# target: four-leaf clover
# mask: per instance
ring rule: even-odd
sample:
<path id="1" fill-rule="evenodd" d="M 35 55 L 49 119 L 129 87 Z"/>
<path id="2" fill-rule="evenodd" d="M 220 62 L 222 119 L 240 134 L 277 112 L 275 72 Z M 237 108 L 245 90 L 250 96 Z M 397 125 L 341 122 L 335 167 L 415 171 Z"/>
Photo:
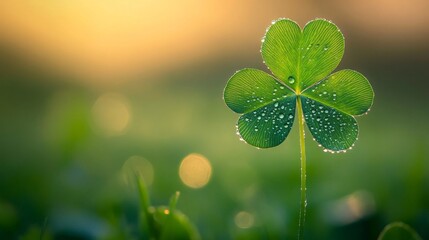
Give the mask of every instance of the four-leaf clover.
<path id="1" fill-rule="evenodd" d="M 335 24 L 323 19 L 318 19 L 311 21 L 301 30 L 297 23 L 289 19 L 278 19 L 269 27 L 262 41 L 261 53 L 264 61 L 274 76 L 257 69 L 248 68 L 238 71 L 230 78 L 224 91 L 224 99 L 228 107 L 237 113 L 241 114 L 237 126 L 238 132 L 244 141 L 256 147 L 265 148 L 277 146 L 285 140 L 293 125 L 298 98 L 302 105 L 303 116 L 312 135 L 319 144 L 329 151 L 341 151 L 352 147 L 358 136 L 358 126 L 354 116 L 361 115 L 367 112 L 373 103 L 374 93 L 368 80 L 361 74 L 353 70 L 343 70 L 330 74 L 338 65 L 344 53 L 344 37 Z"/>

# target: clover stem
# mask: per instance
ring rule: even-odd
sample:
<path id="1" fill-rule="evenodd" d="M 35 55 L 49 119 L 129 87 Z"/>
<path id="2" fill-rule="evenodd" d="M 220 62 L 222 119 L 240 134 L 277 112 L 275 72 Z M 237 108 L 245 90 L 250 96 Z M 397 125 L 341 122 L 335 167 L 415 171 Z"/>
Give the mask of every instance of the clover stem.
<path id="1" fill-rule="evenodd" d="M 297 113 L 299 128 L 300 147 L 301 163 L 301 196 L 300 205 L 299 224 L 299 228 L 298 239 L 301 240 L 304 238 L 304 230 L 306 210 L 307 201 L 306 196 L 306 164 L 305 143 L 304 120 L 303 112 L 302 108 L 301 97 L 297 95 L 297 107 L 298 115 Z"/>

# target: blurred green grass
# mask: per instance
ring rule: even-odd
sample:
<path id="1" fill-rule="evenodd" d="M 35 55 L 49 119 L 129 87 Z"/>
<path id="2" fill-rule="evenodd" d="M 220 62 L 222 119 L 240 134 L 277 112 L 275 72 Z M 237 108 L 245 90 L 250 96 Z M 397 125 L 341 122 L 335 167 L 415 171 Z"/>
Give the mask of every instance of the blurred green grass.
<path id="1" fill-rule="evenodd" d="M 0 86 L 0 159 L 0 239 L 16 238 L 34 230 L 34 225 L 42 228 L 46 217 L 48 221 L 47 229 L 55 236 L 67 231 L 75 239 L 108 239 L 122 231 L 127 232 L 137 220 L 138 194 L 122 182 L 121 167 L 130 156 L 138 155 L 151 162 L 154 168 L 154 179 L 149 191 L 154 205 L 167 205 L 172 192 L 181 191 L 181 198 L 178 207 L 197 227 L 203 239 L 288 239 L 296 237 L 299 200 L 299 160 L 298 137 L 295 127 L 288 139 L 279 147 L 267 150 L 258 150 L 240 141 L 235 133 L 235 123 L 238 116 L 227 109 L 222 99 L 223 87 L 231 74 L 242 66 L 227 63 L 208 64 L 165 74 L 156 79 L 130 84 L 113 90 L 126 99 L 131 116 L 130 121 L 123 134 L 109 136 L 98 130 L 92 114 L 94 104 L 105 91 L 90 89 L 78 85 L 53 83 L 44 79 L 44 74 L 3 69 Z M 380 68 L 364 66 L 362 70 L 375 86 L 375 103 L 369 115 L 359 119 L 360 135 L 354 149 L 344 154 L 324 153 L 311 138 L 307 130 L 308 155 L 308 216 L 306 232 L 307 239 L 374 239 L 388 222 L 400 220 L 409 224 L 424 238 L 429 238 L 427 227 L 429 223 L 429 148 L 427 99 L 423 84 L 415 91 L 407 92 L 411 87 L 397 84 L 403 78 L 390 72 L 391 66 Z M 181 160 L 190 153 L 198 153 L 206 156 L 212 166 L 212 177 L 205 187 L 198 189 L 189 188 L 181 182 L 178 171 Z M 237 212 L 249 212 L 255 218 L 250 228 L 240 228 L 236 222 Z M 357 201 L 357 211 L 350 203 L 351 199 Z"/>

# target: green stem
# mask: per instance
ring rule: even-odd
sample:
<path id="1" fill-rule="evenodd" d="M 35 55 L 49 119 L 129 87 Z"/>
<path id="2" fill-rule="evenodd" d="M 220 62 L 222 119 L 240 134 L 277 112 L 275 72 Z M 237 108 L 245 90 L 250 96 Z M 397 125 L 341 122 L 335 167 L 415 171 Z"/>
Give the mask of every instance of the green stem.
<path id="1" fill-rule="evenodd" d="M 149 211 L 150 203 L 146 185 L 143 178 L 141 178 L 136 172 L 135 177 L 139 193 L 140 199 L 141 214 L 145 216 L 141 216 L 142 220 L 142 226 L 141 226 L 144 232 L 148 233 L 150 239 L 154 237 L 154 233 L 153 231 L 155 224 L 152 217 L 150 212 Z"/>
<path id="2" fill-rule="evenodd" d="M 298 117 L 299 130 L 300 144 L 301 166 L 301 196 L 300 205 L 299 224 L 299 228 L 298 239 L 300 240 L 304 239 L 304 230 L 306 210 L 307 201 L 306 196 L 306 165 L 305 142 L 304 121 L 303 114 L 302 105 L 300 96 L 297 96 L 297 108 L 298 113 L 297 117 Z"/>

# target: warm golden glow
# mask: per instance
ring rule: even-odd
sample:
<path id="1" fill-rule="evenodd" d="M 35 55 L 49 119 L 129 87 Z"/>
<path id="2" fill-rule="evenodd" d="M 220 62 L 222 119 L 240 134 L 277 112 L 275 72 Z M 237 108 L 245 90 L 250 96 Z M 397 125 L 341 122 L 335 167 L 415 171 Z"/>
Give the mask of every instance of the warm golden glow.
<path id="1" fill-rule="evenodd" d="M 153 183 L 154 175 L 154 169 L 152 163 L 140 156 L 131 156 L 131 157 L 127 159 L 123 166 L 124 180 L 128 183 L 135 180 L 134 177 L 136 174 L 144 180 L 145 184 L 149 186 Z"/>
<path id="2" fill-rule="evenodd" d="M 96 130 L 101 130 L 103 134 L 110 135 L 117 135 L 123 133 L 129 123 L 131 116 L 129 107 L 126 100 L 120 95 L 112 93 L 108 93 L 99 97 L 95 103 L 92 110 L 93 117 L 94 123 Z"/>
<path id="3" fill-rule="evenodd" d="M 180 178 L 184 184 L 192 188 L 200 188 L 205 186 L 209 182 L 212 172 L 212 168 L 210 163 L 207 158 L 199 154 L 194 153 L 185 157 L 180 164 L 179 173 Z"/>
<path id="4" fill-rule="evenodd" d="M 302 14 L 302 8 L 309 9 L 315 14 L 308 3 L 300 3 L 288 2 L 285 9 L 283 3 L 262 4 L 255 2 L 243 0 L 230 1 L 226 0 L 208 0 L 154 1 L 142 0 L 136 1 L 120 0 L 91 0 L 55 1 L 16 0 L 12 1 L 0 1 L 0 40 L 6 43 L 7 48 L 18 52 L 26 58 L 38 63 L 43 63 L 52 69 L 76 73 L 79 79 L 92 80 L 91 83 L 103 84 L 121 81 L 140 74 L 155 74 L 159 71 L 183 67 L 229 50 L 239 50 L 243 55 L 249 52 L 247 47 L 259 48 L 258 39 L 262 38 L 263 30 L 272 20 L 282 16 L 287 16 L 295 19 Z M 245 41 L 250 37 L 256 41 Z M 302 21 L 309 20 L 301 16 Z"/>
<path id="5" fill-rule="evenodd" d="M 301 26 L 316 16 L 328 16 L 343 28 L 351 32 L 357 28 L 364 38 L 379 39 L 380 45 L 389 42 L 402 43 L 399 47 L 407 47 L 411 42 L 426 44 L 429 34 L 429 30 L 426 26 L 429 19 L 427 12 L 429 2 L 425 0 L 391 1 L 387 0 L 373 1 L 369 0 L 355 1 L 330 0 L 322 1 L 271 1 L 268 5 L 264 2 L 240 0 L 233 1 L 223 0 L 140 1 L 118 0 L 83 0 L 61 1 L 19 0 L 8 1 L 4 0 L 0 2 L 0 44 L 34 63 L 41 63 L 51 69 L 78 74 L 78 78 L 90 83 L 102 84 L 121 81 L 137 76 L 152 74 L 189 65 L 222 53 L 233 51 L 229 56 L 241 56 L 259 48 L 258 40 L 262 37 L 263 31 L 271 21 L 279 17 L 289 17 L 299 22 Z"/>
<path id="6" fill-rule="evenodd" d="M 235 220 L 235 224 L 240 228 L 249 228 L 253 226 L 254 222 L 254 217 L 251 213 L 243 211 L 237 213 L 234 220 Z"/>
<path id="7" fill-rule="evenodd" d="M 105 83 L 110 80 L 119 81 L 129 74 L 137 74 L 154 70 L 164 70 L 174 65 L 179 65 L 218 52 L 222 45 L 226 45 L 225 36 L 233 31 L 233 27 L 244 26 L 248 18 L 240 18 L 240 21 L 228 21 L 226 25 L 227 15 L 236 16 L 235 10 L 238 6 L 242 9 L 248 5 L 242 5 L 238 2 L 209 0 L 204 2 L 196 0 L 168 1 L 117 1 L 107 0 L 41 1 L 29 0 L 17 1 L 0 1 L 0 39 L 29 58 L 38 62 L 42 59 L 52 67 L 70 70 L 86 77 L 94 78 L 101 83 Z M 245 31 L 249 28 L 243 27 Z"/>

